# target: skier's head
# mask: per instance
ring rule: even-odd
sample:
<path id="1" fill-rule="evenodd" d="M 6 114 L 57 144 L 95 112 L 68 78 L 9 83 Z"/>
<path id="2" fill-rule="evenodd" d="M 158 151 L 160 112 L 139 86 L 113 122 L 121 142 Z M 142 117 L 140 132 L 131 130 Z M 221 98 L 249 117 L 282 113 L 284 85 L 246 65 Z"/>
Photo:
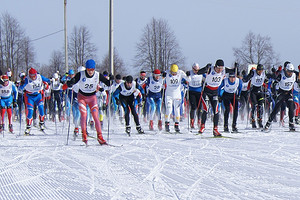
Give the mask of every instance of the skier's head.
<path id="1" fill-rule="evenodd" d="M 115 78 L 116 83 L 119 84 L 121 82 L 122 78 L 120 74 L 117 74 Z"/>
<path id="2" fill-rule="evenodd" d="M 3 75 L 2 78 L 4 87 L 5 85 L 6 87 L 9 83 L 9 79 L 8 75 Z"/>
<path id="3" fill-rule="evenodd" d="M 236 76 L 234 72 L 230 72 L 229 75 L 229 79 L 231 83 L 235 82 L 236 78 Z"/>
<path id="4" fill-rule="evenodd" d="M 35 80 L 36 80 L 37 76 L 37 72 L 34 68 L 30 68 L 28 72 L 30 73 L 28 73 L 30 78 L 30 79 Z"/>
<path id="5" fill-rule="evenodd" d="M 257 74 L 260 75 L 261 75 L 264 69 L 264 66 L 262 64 L 258 64 L 256 70 Z"/>
<path id="6" fill-rule="evenodd" d="M 92 59 L 88 60 L 87 60 L 85 64 L 86 66 L 86 70 L 89 76 L 93 76 L 93 75 L 95 71 L 95 67 L 96 65 L 94 60 Z"/>
<path id="7" fill-rule="evenodd" d="M 53 77 L 55 80 L 58 80 L 59 76 L 56 72 L 55 74 L 54 72 Z"/>
<path id="8" fill-rule="evenodd" d="M 222 59 L 218 59 L 215 64 L 214 69 L 217 73 L 221 73 L 223 71 L 224 67 L 224 61 Z"/>
<path id="9" fill-rule="evenodd" d="M 192 70 L 196 73 L 198 72 L 200 68 L 198 63 L 194 63 L 192 66 Z"/>
<path id="10" fill-rule="evenodd" d="M 294 72 L 295 68 L 294 68 L 293 64 L 290 63 L 286 65 L 285 70 L 285 74 L 287 77 L 291 77 Z"/>
<path id="11" fill-rule="evenodd" d="M 155 69 L 153 72 L 153 77 L 155 80 L 159 80 L 159 79 L 161 75 L 161 73 L 159 69 Z"/>
<path id="12" fill-rule="evenodd" d="M 73 69 L 70 69 L 68 72 L 68 76 L 72 78 L 74 77 L 75 73 Z"/>
<path id="13" fill-rule="evenodd" d="M 140 70 L 140 78 L 141 80 L 145 80 L 146 76 L 146 72 L 142 70 L 141 72 Z"/>
<path id="14" fill-rule="evenodd" d="M 170 73 L 174 76 L 177 75 L 178 69 L 178 65 L 174 64 L 172 64 L 170 69 Z"/>
<path id="15" fill-rule="evenodd" d="M 109 75 L 107 71 L 105 71 L 104 70 L 103 75 L 106 79 L 109 79 Z"/>
<path id="16" fill-rule="evenodd" d="M 127 88 L 131 88 L 132 87 L 133 77 L 130 75 L 128 75 L 125 80 L 125 83 Z"/>

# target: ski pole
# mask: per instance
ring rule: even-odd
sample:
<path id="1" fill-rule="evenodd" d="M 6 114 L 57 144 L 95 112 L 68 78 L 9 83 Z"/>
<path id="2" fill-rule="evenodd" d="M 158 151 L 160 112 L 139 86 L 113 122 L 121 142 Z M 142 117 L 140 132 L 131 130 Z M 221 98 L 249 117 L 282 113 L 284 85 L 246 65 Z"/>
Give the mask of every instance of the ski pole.
<path id="1" fill-rule="evenodd" d="M 108 101 L 109 99 L 108 104 L 107 111 L 108 123 L 108 127 L 107 140 L 109 143 L 110 126 L 110 111 L 111 97 L 111 86 L 109 86 L 108 93 L 108 99 L 109 97 Z M 107 102 L 102 102 L 105 103 Z"/>
<path id="2" fill-rule="evenodd" d="M 70 105 L 70 110 L 69 115 L 68 126 L 67 141 L 66 145 L 68 145 L 69 136 L 70 128 L 71 114 L 72 108 L 71 110 L 73 101 L 73 95 L 74 91 L 72 91 Z M 73 111 L 72 114 L 73 116 Z"/>

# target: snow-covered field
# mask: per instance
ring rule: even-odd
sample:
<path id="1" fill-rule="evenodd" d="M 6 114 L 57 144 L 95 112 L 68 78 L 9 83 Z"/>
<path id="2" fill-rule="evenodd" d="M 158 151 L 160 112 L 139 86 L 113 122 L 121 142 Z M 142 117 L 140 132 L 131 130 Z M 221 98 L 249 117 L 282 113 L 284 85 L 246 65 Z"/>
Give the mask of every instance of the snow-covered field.
<path id="1" fill-rule="evenodd" d="M 134 127 L 132 130 L 132 136 L 128 137 L 124 132 L 124 127 L 116 120 L 112 120 L 109 142 L 122 147 L 99 146 L 96 140 L 90 138 L 88 147 L 84 147 L 80 139 L 73 141 L 71 136 L 68 145 L 66 145 L 68 125 L 58 122 L 56 135 L 55 126 L 53 122 L 46 121 L 47 130 L 45 135 L 36 128 L 32 128 L 33 136 L 23 136 L 24 128 L 23 124 L 20 138 L 15 136 L 19 134 L 19 123 L 14 121 L 15 135 L 10 134 L 6 131 L 4 137 L 0 136 L 0 199 L 93 199 L 189 199 L 193 200 L 198 199 L 300 199 L 300 132 L 285 132 L 288 128 L 279 127 L 277 123 L 273 123 L 272 131 L 268 133 L 246 129 L 246 122 L 239 121 L 238 127 L 242 133 L 236 134 L 223 134 L 235 138 L 212 138 L 212 124 L 208 121 L 206 132 L 201 136 L 195 135 L 196 130 L 192 133 L 187 131 L 187 122 L 181 123 L 182 134 L 169 134 L 146 131 L 146 135 L 138 135 Z M 107 124 L 102 134 L 107 138 Z M 147 124 L 142 126 L 147 131 Z M 95 136 L 95 131 L 89 131 Z M 71 133 L 74 128 L 71 124 Z"/>

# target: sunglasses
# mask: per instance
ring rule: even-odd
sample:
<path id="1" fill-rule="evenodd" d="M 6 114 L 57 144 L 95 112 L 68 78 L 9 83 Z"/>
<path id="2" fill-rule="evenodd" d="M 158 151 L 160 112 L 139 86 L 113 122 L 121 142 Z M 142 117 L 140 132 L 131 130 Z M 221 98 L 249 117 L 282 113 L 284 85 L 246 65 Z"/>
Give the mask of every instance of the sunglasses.
<path id="1" fill-rule="evenodd" d="M 94 71 L 96 69 L 92 68 L 88 68 L 85 70 L 90 71 Z"/>

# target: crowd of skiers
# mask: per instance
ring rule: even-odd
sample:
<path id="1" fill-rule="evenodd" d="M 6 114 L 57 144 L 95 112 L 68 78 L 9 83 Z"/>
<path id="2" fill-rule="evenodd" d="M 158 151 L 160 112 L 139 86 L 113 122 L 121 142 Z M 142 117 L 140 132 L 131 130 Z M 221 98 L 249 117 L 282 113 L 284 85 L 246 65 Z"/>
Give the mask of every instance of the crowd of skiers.
<path id="1" fill-rule="evenodd" d="M 97 132 L 97 138 L 100 144 L 107 144 L 102 135 L 102 130 L 104 117 L 109 115 L 115 119 L 119 118 L 121 122 L 125 121 L 125 130 L 129 137 L 131 132 L 130 117 L 131 112 L 139 134 L 145 133 L 140 123 L 140 118 L 149 124 L 149 130 L 154 130 L 154 124 L 157 124 L 157 130 L 163 130 L 163 120 L 165 132 L 170 132 L 170 123 L 173 119 L 175 132 L 180 132 L 179 122 L 185 118 L 184 113 L 188 113 L 188 126 L 192 129 L 196 129 L 195 122 L 199 129 L 199 135 L 204 132 L 208 114 L 212 116 L 213 126 L 213 136 L 222 136 L 218 129 L 219 115 L 223 112 L 224 132 L 229 132 L 229 116 L 232 112 L 232 132 L 238 132 L 237 125 L 237 120 L 239 113 L 242 120 L 247 116 L 253 128 L 269 129 L 272 121 L 276 120 L 276 114 L 280 111 L 280 119 L 282 123 L 286 107 L 288 108 L 289 126 L 290 131 L 295 131 L 294 121 L 300 124 L 299 115 L 300 108 L 299 101 L 300 92 L 299 79 L 299 72 L 300 64 L 296 70 L 291 62 L 285 62 L 283 67 L 273 68 L 268 73 L 262 64 L 241 72 L 237 63 L 232 67 L 226 68 L 223 60 L 219 59 L 215 63 L 201 67 L 196 62 L 192 65 L 191 70 L 185 72 L 179 69 L 178 65 L 172 64 L 168 70 L 162 72 L 158 68 L 148 75 L 145 71 L 141 71 L 138 78 L 134 79 L 131 75 L 123 77 L 119 74 L 112 76 L 105 71 L 101 74 L 95 70 L 95 60 L 88 60 L 84 66 L 78 67 L 77 73 L 71 68 L 63 77 L 56 73 L 49 79 L 38 73 L 36 69 L 30 68 L 27 73 L 21 72 L 18 80 L 14 84 L 11 80 L 11 72 L 1 75 L 0 84 L 1 121 L 0 126 L 0 132 L 4 130 L 5 112 L 7 112 L 9 132 L 13 132 L 12 120 L 14 107 L 16 116 L 21 120 L 22 110 L 26 115 L 26 122 L 25 135 L 30 135 L 32 123 L 36 122 L 37 110 L 39 114 L 39 126 L 41 130 L 45 130 L 45 119 L 56 121 L 72 120 L 74 124 L 74 137 L 78 136 L 80 124 L 83 142 L 87 143 L 87 125 L 94 126 Z M 269 117 L 264 126 L 262 118 L 264 110 L 269 113 Z"/>

